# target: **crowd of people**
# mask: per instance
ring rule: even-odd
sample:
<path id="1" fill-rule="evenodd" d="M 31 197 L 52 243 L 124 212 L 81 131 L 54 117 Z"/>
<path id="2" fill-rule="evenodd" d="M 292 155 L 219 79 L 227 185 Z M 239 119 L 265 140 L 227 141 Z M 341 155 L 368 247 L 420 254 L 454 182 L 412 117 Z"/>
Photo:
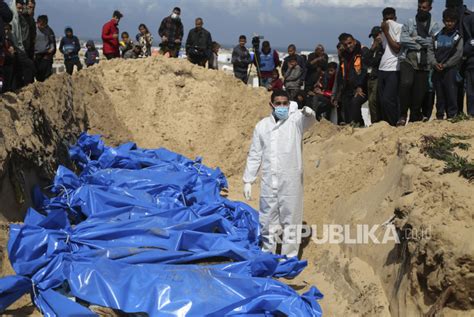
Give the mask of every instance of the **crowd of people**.
<path id="1" fill-rule="evenodd" d="M 446 9 L 443 13 L 443 24 L 437 22 L 431 14 L 433 0 L 419 0 L 416 15 L 403 24 L 397 22 L 396 9 L 388 7 L 382 11 L 382 24 L 373 27 L 370 32 L 371 46 L 366 48 L 352 34 L 342 33 L 337 44 L 338 62 L 330 62 L 323 45 L 317 45 L 314 51 L 307 56 L 297 54 L 295 44 L 288 45 L 288 55 L 282 60 L 269 41 L 264 41 L 252 54 L 248 48 L 246 35 L 239 36 L 239 44 L 233 49 L 231 61 L 235 77 L 247 84 L 252 65 L 257 72 L 260 84 L 270 91 L 286 89 L 292 101 L 298 102 L 299 107 L 308 106 L 315 111 L 318 119 L 337 113 L 338 124 L 365 125 L 361 107 L 368 101 L 371 121 L 375 123 L 383 120 L 394 126 L 404 126 L 407 122 L 426 121 L 430 119 L 436 99 L 436 119 L 453 118 L 464 113 L 464 99 L 467 94 L 467 115 L 474 117 L 474 14 L 465 7 L 462 0 L 446 0 Z M 35 81 L 43 81 L 52 75 L 53 62 L 56 51 L 56 37 L 48 22 L 48 16 L 40 15 L 35 20 L 35 0 L 13 0 L 10 7 L 0 0 L 0 26 L 5 31 L 1 35 L 0 59 L 2 91 L 16 90 Z M 190 30 L 185 43 L 180 7 L 176 7 L 162 21 L 158 29 L 160 55 L 176 59 L 184 43 L 186 55 L 190 63 L 218 70 L 219 43 L 213 41 L 210 32 L 204 28 L 204 19 L 195 18 L 195 27 Z M 119 32 L 119 23 L 123 16 L 121 12 L 114 10 L 111 20 L 104 24 L 102 31 L 103 56 L 107 59 L 121 58 L 130 59 L 152 56 L 153 35 L 145 24 L 139 24 L 137 34 L 133 40 L 127 32 Z M 87 68 L 100 62 L 100 55 L 93 41 L 87 41 L 84 62 L 80 58 L 81 43 L 71 27 L 66 27 L 58 49 L 62 53 L 67 73 L 72 74 L 75 68 L 82 70 L 83 62 Z"/>
<path id="2" fill-rule="evenodd" d="M 0 43 L 4 43 L 0 47 L 0 92 L 15 91 L 35 81 L 44 81 L 53 74 L 53 62 L 58 49 L 63 56 L 65 69 L 68 74 L 73 74 L 75 69 L 80 70 L 85 66 L 90 67 L 100 62 L 101 56 L 93 40 L 87 41 L 83 62 L 80 53 L 82 49 L 81 41 L 74 33 L 73 28 L 68 26 L 64 29 L 64 33 L 57 48 L 55 32 L 49 27 L 48 15 L 41 15 L 35 18 L 36 0 L 12 0 L 11 6 L 0 0 L 0 31 Z M 127 59 L 145 58 L 152 56 L 153 35 L 145 24 L 139 24 L 137 34 L 133 40 L 127 32 L 119 32 L 119 23 L 123 16 L 121 12 L 117 10 L 113 12 L 111 20 L 104 24 L 101 33 L 103 48 L 102 52 L 106 59 L 122 58 Z M 198 17 L 195 21 L 195 27 L 190 31 L 185 45 L 187 56 L 190 62 L 202 66 L 208 65 L 209 68 L 218 69 L 218 53 L 220 45 L 212 40 L 210 32 L 203 28 L 204 20 Z M 172 58 L 178 57 L 183 41 L 183 25 L 180 18 L 181 12 L 180 7 L 175 7 L 170 15 L 164 18 L 159 27 L 158 34 L 160 38 L 160 54 Z"/>
<path id="3" fill-rule="evenodd" d="M 330 62 L 323 45 L 317 45 L 313 53 L 306 56 L 296 54 L 295 44 L 288 45 L 288 54 L 281 63 L 276 50 L 272 50 L 269 41 L 264 41 L 260 50 L 253 59 L 246 46 L 246 36 L 240 36 L 238 45 L 233 50 L 232 59 L 235 77 L 247 83 L 251 66 L 255 65 L 259 74 L 260 84 L 272 92 L 283 87 L 288 93 L 291 100 L 297 102 L 301 108 L 308 105 L 315 111 L 318 119 L 325 117 L 329 119 L 332 112 L 337 112 L 338 124 L 366 125 L 362 115 L 362 105 L 368 102 L 371 122 L 385 121 L 394 126 L 404 126 L 409 122 L 426 121 L 430 120 L 436 99 L 436 119 L 450 119 L 463 114 L 474 117 L 474 13 L 468 10 L 461 0 L 447 0 L 442 23 L 438 23 L 431 14 L 433 0 L 419 0 L 416 15 L 403 24 L 397 22 L 396 9 L 389 7 L 382 11 L 383 22 L 371 29 L 369 36 L 372 40 L 371 47 L 365 47 L 352 35 L 344 32 L 340 35 L 337 47 L 338 63 Z M 464 113 L 465 98 L 467 94 L 467 109 Z"/>

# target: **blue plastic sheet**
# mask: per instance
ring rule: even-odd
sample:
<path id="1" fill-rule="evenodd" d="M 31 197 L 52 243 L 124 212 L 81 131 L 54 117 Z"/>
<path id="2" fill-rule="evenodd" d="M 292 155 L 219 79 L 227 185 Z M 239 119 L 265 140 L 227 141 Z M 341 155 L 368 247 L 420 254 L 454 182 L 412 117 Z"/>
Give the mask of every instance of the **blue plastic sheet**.
<path id="1" fill-rule="evenodd" d="M 203 165 L 201 159 L 191 160 L 165 149 L 151 150 L 141 149 L 131 142 L 115 148 L 107 147 L 99 137 L 83 134 L 69 154 L 83 172 L 78 175 L 64 167 L 59 167 L 49 197 L 36 190 L 34 199 L 35 207 L 28 210 L 24 223 L 11 225 L 8 247 L 10 260 L 17 276 L 0 279 L 0 312 L 23 295 L 29 293 L 37 306 L 46 316 L 94 315 L 91 311 L 70 299 L 120 310 L 127 313 L 145 313 L 151 316 L 226 316 L 243 315 L 266 316 L 278 315 L 299 316 L 322 316 L 318 301 L 323 295 L 315 288 L 302 295 L 273 278 L 297 276 L 306 266 L 306 262 L 262 252 L 259 247 L 258 213 L 246 204 L 225 199 L 219 194 L 227 185 L 227 180 L 219 169 L 214 170 Z"/>

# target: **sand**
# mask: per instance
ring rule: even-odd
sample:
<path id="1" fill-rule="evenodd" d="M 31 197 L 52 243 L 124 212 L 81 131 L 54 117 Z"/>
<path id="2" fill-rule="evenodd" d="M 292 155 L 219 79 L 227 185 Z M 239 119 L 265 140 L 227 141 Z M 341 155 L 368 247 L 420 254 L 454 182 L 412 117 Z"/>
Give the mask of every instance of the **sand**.
<path id="1" fill-rule="evenodd" d="M 305 221 L 309 224 L 381 224 L 397 215 L 394 223 L 400 228 L 430 228 L 431 237 L 412 239 L 400 245 L 317 245 L 311 242 L 305 246 L 303 256 L 310 264 L 300 277 L 288 283 L 302 292 L 314 283 L 325 295 L 322 305 L 326 316 L 416 316 L 425 314 L 446 289 L 453 290 L 442 313 L 446 316 L 467 316 L 473 313 L 474 266 L 473 225 L 473 184 L 455 174 L 441 175 L 443 163 L 429 158 L 419 151 L 421 135 L 474 134 L 474 121 L 466 121 L 455 124 L 437 121 L 396 129 L 382 123 L 367 129 L 340 128 L 325 121 L 316 125 L 306 136 L 304 142 L 305 177 Z M 79 132 L 86 128 L 93 133 L 101 133 L 111 145 L 132 140 L 142 147 L 166 147 L 190 157 L 203 156 L 205 165 L 221 168 L 229 179 L 229 198 L 243 201 L 241 179 L 254 125 L 269 112 L 269 95 L 264 89 L 251 89 L 224 73 L 199 68 L 181 60 L 168 60 L 157 57 L 145 60 L 109 61 L 74 75 L 55 75 L 45 83 L 28 87 L 18 95 L 8 94 L 1 99 L 0 117 L 2 137 L 0 143 L 0 173 L 2 180 L 0 196 L 5 203 L 0 208 L 0 220 L 4 223 L 21 220 L 30 201 L 28 188 L 37 183 L 47 185 L 58 163 L 69 165 L 65 149 L 66 145 L 74 142 Z M 4 253 L 2 264 L 2 275 L 11 273 Z M 23 309 L 23 314 L 31 310 L 26 300 L 13 307 Z M 254 200 L 249 203 L 258 208 L 258 186 L 254 186 Z M 5 247 L 7 230 L 1 230 L 0 245 Z M 473 148 L 462 154 L 474 159 Z M 474 145 L 473 136 L 467 141 Z"/>

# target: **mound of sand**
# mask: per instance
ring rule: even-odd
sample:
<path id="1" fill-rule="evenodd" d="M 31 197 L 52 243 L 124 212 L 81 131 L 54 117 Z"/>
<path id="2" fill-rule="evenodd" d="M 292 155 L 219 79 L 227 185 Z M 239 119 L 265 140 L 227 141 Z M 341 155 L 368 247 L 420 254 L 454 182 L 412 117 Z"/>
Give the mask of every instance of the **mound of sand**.
<path id="1" fill-rule="evenodd" d="M 416 237 L 405 240 L 399 245 L 317 245 L 310 241 L 304 250 L 303 257 L 309 260 L 310 266 L 299 278 L 291 282 L 299 290 L 315 283 L 327 297 L 321 302 L 327 316 L 409 316 L 424 313 L 448 290 L 446 315 L 469 315 L 474 307 L 473 214 L 473 184 L 455 174 L 440 175 L 444 164 L 426 157 L 419 150 L 421 135 L 459 134 L 468 136 L 474 132 L 474 121 L 455 124 L 444 122 L 411 125 L 403 129 L 395 129 L 381 123 L 369 129 L 340 128 L 325 122 L 316 125 L 305 138 L 305 221 L 309 224 L 381 224 L 393 218 L 398 228 L 431 229 L 429 237 Z M 166 60 L 158 57 L 144 60 L 110 61 L 74 75 L 56 75 L 45 83 L 32 85 L 18 95 L 8 94 L 1 99 L 0 117 L 2 137 L 0 147 L 1 199 L 10 203 L 0 206 L 0 218 L 4 222 L 21 220 L 26 206 L 30 204 L 29 189 L 35 183 L 46 185 L 58 163 L 69 165 L 65 147 L 74 141 L 80 131 L 87 128 L 89 132 L 102 134 L 111 145 L 132 140 L 142 147 L 156 148 L 162 146 L 190 157 L 203 156 L 207 165 L 221 168 L 229 179 L 229 197 L 241 201 L 241 177 L 255 124 L 269 113 L 268 93 L 263 90 L 249 88 L 225 73 L 202 69 L 180 60 Z M 4 258 L 2 274 L 10 273 Z M 4 247 L 6 234 L 4 229 L 0 241 Z M 474 158 L 472 149 L 463 154 Z M 256 199 L 250 203 L 256 208 L 259 204 Z M 466 142 L 474 144 L 474 137 Z"/>

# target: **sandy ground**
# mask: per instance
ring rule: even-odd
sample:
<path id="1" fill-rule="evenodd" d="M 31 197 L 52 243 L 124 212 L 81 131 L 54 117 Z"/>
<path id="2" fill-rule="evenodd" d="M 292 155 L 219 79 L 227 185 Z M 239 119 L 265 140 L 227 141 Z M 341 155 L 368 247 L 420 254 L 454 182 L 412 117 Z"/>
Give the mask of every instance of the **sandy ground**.
<path id="1" fill-rule="evenodd" d="M 341 128 L 325 122 L 316 125 L 306 136 L 304 142 L 305 178 L 305 220 L 309 225 L 346 224 L 355 228 L 356 224 L 379 225 L 393 218 L 397 228 L 411 228 L 431 233 L 429 237 L 412 237 L 397 246 L 393 242 L 383 245 L 320 245 L 310 241 L 305 245 L 302 256 L 310 263 L 301 276 L 287 283 L 302 291 L 314 284 L 326 295 L 321 303 L 326 316 L 417 316 L 425 314 L 448 288 L 453 291 L 441 313 L 445 316 L 472 316 L 474 306 L 473 215 L 473 184 L 455 174 L 441 174 L 443 163 L 429 158 L 420 152 L 421 135 L 440 136 L 444 134 L 470 135 L 469 143 L 474 145 L 474 121 L 466 121 L 455 124 L 437 121 L 424 124 L 419 123 L 396 129 L 382 123 L 366 129 Z M 226 74 L 199 68 L 184 61 L 168 60 L 158 57 L 145 60 L 109 61 L 73 76 L 57 75 L 44 84 L 36 84 L 17 96 L 11 95 L 1 101 L 15 111 L 1 109 L 3 142 L 0 146 L 0 172 L 3 183 L 0 196 L 11 201 L 0 212 L 3 222 L 19 221 L 29 200 L 27 188 L 38 181 L 46 183 L 57 163 L 67 163 L 67 158 L 59 152 L 65 139 L 72 143 L 83 128 L 103 135 L 110 144 L 133 140 L 141 147 L 154 148 L 162 146 L 190 157 L 203 156 L 205 165 L 221 168 L 229 179 L 229 198 L 243 200 L 241 179 L 254 125 L 270 112 L 268 92 L 249 88 Z M 40 111 L 48 126 L 47 132 L 33 128 L 35 124 L 31 117 Z M 11 309 L 20 307 L 25 314 L 32 310 L 26 299 Z M 5 254 L 3 254 L 2 275 L 11 274 Z M 254 200 L 249 203 L 258 208 L 258 186 L 254 186 Z M 6 230 L 1 230 L 0 245 L 6 244 Z M 460 154 L 474 159 L 473 148 Z M 64 116 L 69 118 L 69 124 L 61 123 Z M 16 176 L 22 170 L 20 180 Z"/>

